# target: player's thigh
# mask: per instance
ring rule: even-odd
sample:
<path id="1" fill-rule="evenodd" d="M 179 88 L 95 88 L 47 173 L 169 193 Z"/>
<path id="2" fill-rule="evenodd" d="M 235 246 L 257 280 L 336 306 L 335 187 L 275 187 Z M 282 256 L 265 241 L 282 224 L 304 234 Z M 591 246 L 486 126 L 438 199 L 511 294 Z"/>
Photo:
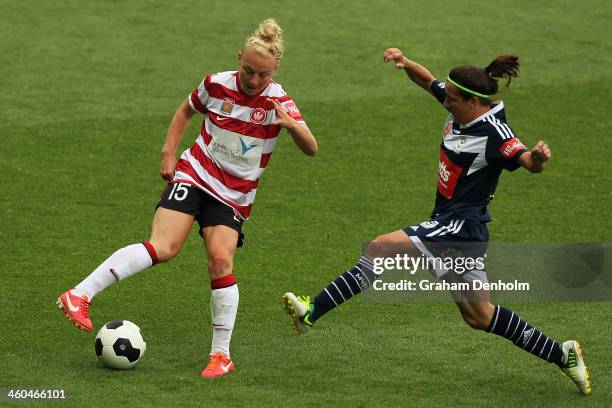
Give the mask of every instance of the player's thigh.
<path id="1" fill-rule="evenodd" d="M 195 218 L 194 215 L 168 209 L 162 207 L 158 207 L 153 220 L 150 242 L 155 249 L 159 260 L 164 261 L 174 257 L 179 252 L 188 236 Z"/>
<path id="2" fill-rule="evenodd" d="M 390 233 L 384 234 L 377 237 L 368 244 L 365 250 L 365 255 L 370 258 L 385 257 L 394 256 L 398 254 L 407 254 L 410 256 L 419 256 L 420 252 L 416 247 L 408 235 L 402 230 L 398 230 Z"/>
<path id="3" fill-rule="evenodd" d="M 233 259 L 237 247 L 239 236 L 239 232 L 235 229 L 225 225 L 215 225 L 202 228 L 201 233 L 203 237 L 208 259 L 208 269 L 212 279 L 217 279 L 232 273 Z"/>

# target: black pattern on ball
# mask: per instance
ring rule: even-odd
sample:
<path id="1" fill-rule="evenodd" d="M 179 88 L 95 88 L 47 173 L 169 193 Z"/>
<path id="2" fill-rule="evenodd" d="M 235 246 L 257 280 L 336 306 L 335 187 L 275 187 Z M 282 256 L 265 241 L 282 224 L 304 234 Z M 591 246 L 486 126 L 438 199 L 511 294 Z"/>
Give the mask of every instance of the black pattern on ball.
<path id="1" fill-rule="evenodd" d="M 131 343 L 130 343 L 129 339 L 123 338 L 118 338 L 113 345 L 113 349 L 115 353 L 115 355 L 120 356 L 125 356 L 128 360 L 131 363 L 139 359 L 140 355 L 140 350 L 136 348 L 132 347 Z"/>
<path id="2" fill-rule="evenodd" d="M 109 329 L 116 329 L 121 326 L 123 325 L 123 320 L 114 320 L 106 324 L 106 328 Z"/>
<path id="3" fill-rule="evenodd" d="M 96 356 L 99 357 L 101 356 L 103 348 L 102 340 L 100 338 L 96 338 L 95 344 L 95 348 Z"/>

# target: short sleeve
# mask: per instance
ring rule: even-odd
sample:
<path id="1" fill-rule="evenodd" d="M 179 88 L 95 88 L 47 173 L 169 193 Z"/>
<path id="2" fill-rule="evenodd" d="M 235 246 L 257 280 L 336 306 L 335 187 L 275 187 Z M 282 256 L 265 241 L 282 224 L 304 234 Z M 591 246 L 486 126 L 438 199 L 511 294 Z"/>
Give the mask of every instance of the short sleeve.
<path id="1" fill-rule="evenodd" d="M 288 115 L 299 123 L 305 124 L 304 120 L 299 109 L 293 99 L 288 96 L 283 96 L 278 98 L 278 102 L 287 110 Z"/>
<path id="2" fill-rule="evenodd" d="M 197 111 L 203 114 L 207 114 L 207 109 L 206 107 L 209 100 L 210 79 L 210 75 L 207 75 L 201 82 L 198 86 L 188 97 L 188 101 L 191 108 L 195 111 Z"/>
<path id="3" fill-rule="evenodd" d="M 445 83 L 437 80 L 435 80 L 430 84 L 430 89 L 434 97 L 442 104 L 443 104 L 446 96 L 445 89 Z"/>
<path id="4" fill-rule="evenodd" d="M 497 120 L 491 123 L 492 130 L 491 134 L 488 138 L 486 150 L 486 158 L 488 163 L 510 171 L 513 171 L 520 167 L 517 159 L 528 150 L 516 136 L 510 127 L 506 124 Z"/>

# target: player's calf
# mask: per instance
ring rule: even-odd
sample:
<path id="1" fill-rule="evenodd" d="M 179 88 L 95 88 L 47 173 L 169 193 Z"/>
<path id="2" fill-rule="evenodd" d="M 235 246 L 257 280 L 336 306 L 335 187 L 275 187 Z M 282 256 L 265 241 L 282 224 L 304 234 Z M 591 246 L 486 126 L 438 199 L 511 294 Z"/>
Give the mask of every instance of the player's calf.
<path id="1" fill-rule="evenodd" d="M 456 302 L 459 308 L 463 319 L 471 328 L 478 330 L 486 330 L 490 324 L 496 308 L 488 302 Z"/>

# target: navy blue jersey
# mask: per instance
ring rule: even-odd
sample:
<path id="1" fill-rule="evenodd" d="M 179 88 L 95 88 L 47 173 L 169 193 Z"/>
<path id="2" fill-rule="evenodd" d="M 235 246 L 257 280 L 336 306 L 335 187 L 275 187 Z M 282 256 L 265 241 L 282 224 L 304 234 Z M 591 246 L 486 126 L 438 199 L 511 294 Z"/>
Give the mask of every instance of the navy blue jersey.
<path id="1" fill-rule="evenodd" d="M 493 197 L 502 169 L 513 171 L 520 166 L 517 162 L 518 157 L 528 150 L 515 135 L 506 122 L 503 102 L 497 100 L 488 112 L 465 125 L 461 125 L 453 120 L 452 115 L 448 117 L 444 125 L 440 153 L 437 190 L 435 207 L 432 213 L 432 219 L 463 219 L 484 222 L 491 221 L 486 207 Z M 430 87 L 433 94 L 441 104 L 445 98 L 444 82 L 434 81 Z"/>

